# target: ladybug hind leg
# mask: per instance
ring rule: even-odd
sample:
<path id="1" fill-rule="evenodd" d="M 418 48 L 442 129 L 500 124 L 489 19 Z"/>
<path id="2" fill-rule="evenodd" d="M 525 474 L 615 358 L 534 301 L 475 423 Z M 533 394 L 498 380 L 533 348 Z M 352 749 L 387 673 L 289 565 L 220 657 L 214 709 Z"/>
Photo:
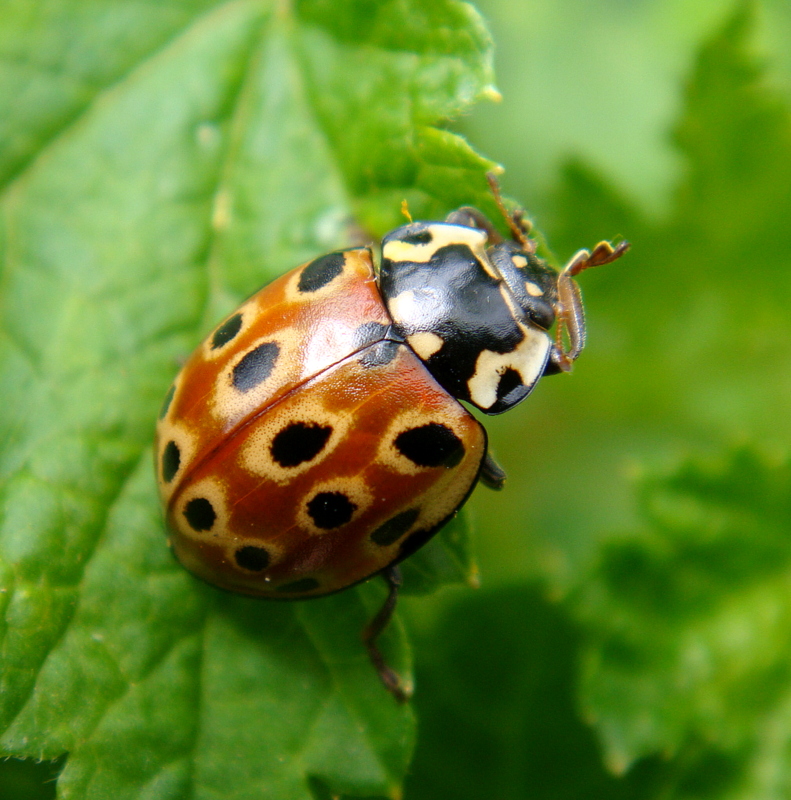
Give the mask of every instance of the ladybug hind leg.
<path id="1" fill-rule="evenodd" d="M 362 638 L 368 652 L 371 661 L 378 673 L 386 689 L 401 703 L 407 702 L 412 694 L 412 686 L 403 680 L 401 676 L 387 664 L 377 644 L 377 639 L 390 622 L 396 605 L 399 590 L 402 584 L 402 578 L 400 569 L 394 565 L 385 569 L 381 574 L 388 586 L 389 590 L 386 600 L 375 616 L 363 631 Z"/>

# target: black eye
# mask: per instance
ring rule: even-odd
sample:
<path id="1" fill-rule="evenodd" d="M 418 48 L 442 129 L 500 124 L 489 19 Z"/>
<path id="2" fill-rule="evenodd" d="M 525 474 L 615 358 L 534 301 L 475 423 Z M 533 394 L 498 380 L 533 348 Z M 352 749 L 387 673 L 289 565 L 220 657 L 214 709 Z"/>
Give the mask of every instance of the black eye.
<path id="1" fill-rule="evenodd" d="M 524 289 L 519 299 L 526 316 L 537 325 L 544 329 L 548 329 L 555 323 L 555 304 L 557 300 L 557 272 L 532 254 L 525 254 L 528 260 L 527 266 L 519 271 L 523 282 Z"/>
<path id="2" fill-rule="evenodd" d="M 534 297 L 528 295 L 524 304 L 523 309 L 527 317 L 538 326 L 547 331 L 555 322 L 555 309 L 553 305 L 544 298 Z"/>

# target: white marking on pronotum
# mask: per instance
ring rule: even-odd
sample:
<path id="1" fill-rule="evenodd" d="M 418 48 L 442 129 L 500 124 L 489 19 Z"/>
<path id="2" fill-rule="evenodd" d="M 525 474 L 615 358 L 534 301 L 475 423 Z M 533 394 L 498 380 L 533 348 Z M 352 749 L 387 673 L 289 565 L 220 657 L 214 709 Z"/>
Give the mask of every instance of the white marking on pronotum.
<path id="1" fill-rule="evenodd" d="M 490 276 L 498 278 L 499 274 L 492 267 L 485 252 L 485 247 L 488 240 L 487 234 L 480 229 L 457 225 L 441 223 L 437 223 L 428 227 L 432 237 L 430 241 L 422 244 L 418 243 L 405 242 L 397 239 L 390 240 L 385 243 L 382 251 L 383 257 L 394 262 L 403 261 L 415 263 L 428 263 L 439 248 L 451 245 L 463 244 L 468 246 L 473 254 Z"/>
<path id="2" fill-rule="evenodd" d="M 417 354 L 421 359 L 426 360 L 439 351 L 444 346 L 444 340 L 438 335 L 432 332 L 424 331 L 407 336 L 407 341 L 410 346 Z"/>
<path id="3" fill-rule="evenodd" d="M 540 286 L 530 281 L 526 281 L 525 284 L 526 291 L 533 297 L 541 297 L 544 293 Z"/>
<path id="4" fill-rule="evenodd" d="M 481 408 L 488 409 L 497 401 L 497 389 L 501 378 L 507 369 L 512 369 L 519 373 L 522 383 L 529 388 L 538 380 L 546 362 L 551 344 L 548 336 L 542 331 L 521 326 L 525 337 L 514 350 L 508 353 L 498 353 L 485 349 L 478 355 L 475 372 L 468 382 L 471 401 Z"/>

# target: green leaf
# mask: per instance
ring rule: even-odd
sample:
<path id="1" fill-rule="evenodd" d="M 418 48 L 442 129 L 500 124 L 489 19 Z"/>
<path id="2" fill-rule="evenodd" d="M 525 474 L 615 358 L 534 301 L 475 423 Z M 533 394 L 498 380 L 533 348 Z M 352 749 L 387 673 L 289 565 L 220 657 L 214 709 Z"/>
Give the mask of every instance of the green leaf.
<path id="1" fill-rule="evenodd" d="M 378 232 L 398 221 L 400 201 L 407 196 L 414 213 L 446 213 L 463 195 L 466 203 L 485 191 L 485 162 L 460 139 L 433 127 L 491 90 L 491 44 L 472 7 L 454 0 L 381 2 L 373 9 L 356 2 L 115 2 L 63 0 L 43 5 L 20 1 L 0 11 L 0 265 L 0 380 L 4 401 L 0 415 L 0 603 L 3 609 L 0 672 L 0 745 L 5 753 L 50 759 L 69 753 L 57 790 L 63 798 L 311 798 L 315 780 L 337 793 L 397 796 L 414 740 L 412 711 L 396 705 L 380 684 L 360 643 L 360 631 L 384 598 L 384 587 L 373 584 L 312 603 L 267 603 L 224 595 L 187 575 L 168 554 L 152 475 L 150 445 L 155 414 L 178 363 L 214 322 L 264 281 L 312 256 L 350 242 L 352 221 Z M 389 661 L 408 676 L 409 652 L 397 622 L 382 639 Z M 454 560 L 464 548 L 452 534 L 449 553 Z M 450 573 L 434 569 L 435 584 Z"/>
<path id="2" fill-rule="evenodd" d="M 416 667 L 419 692 L 414 701 L 421 720 L 421 740 L 407 785 L 407 796 L 416 800 L 450 797 L 461 800 L 495 797 L 499 800 L 571 800 L 575 798 L 610 800 L 653 796 L 647 791 L 664 777 L 662 766 L 654 762 L 625 780 L 606 773 L 594 733 L 580 719 L 574 704 L 579 634 L 557 603 L 550 603 L 538 587 L 520 586 L 466 593 L 418 636 Z"/>
<path id="3" fill-rule="evenodd" d="M 62 767 L 60 761 L 51 761 L 39 762 L 29 759 L 24 760 L 9 758 L 0 763 L 0 796 L 11 798 L 15 800 L 54 800 L 56 793 L 56 779 Z"/>
<path id="4" fill-rule="evenodd" d="M 589 635 L 582 687 L 585 706 L 605 741 L 610 764 L 619 771 L 643 755 L 659 752 L 669 755 L 686 754 L 681 774 L 687 782 L 698 773 L 705 775 L 714 758 L 730 779 L 715 796 L 752 798 L 785 796 L 791 788 L 791 777 L 784 754 L 791 745 L 791 727 L 788 712 L 791 689 L 791 604 L 788 598 L 791 554 L 787 523 L 791 517 L 791 461 L 771 462 L 746 449 L 714 462 L 690 461 L 668 476 L 643 479 L 641 509 L 647 526 L 640 534 L 614 539 L 603 549 L 595 577 L 576 601 Z"/>
<path id="5" fill-rule="evenodd" d="M 786 253 L 790 237 L 786 219 L 788 181 L 791 177 L 791 112 L 786 101 L 773 91 L 765 77 L 764 65 L 753 52 L 752 38 L 755 26 L 756 6 L 753 2 L 742 2 L 720 32 L 701 48 L 692 77 L 686 86 L 685 111 L 675 130 L 675 142 L 688 162 L 688 171 L 678 193 L 675 224 L 687 247 L 741 253 L 747 238 L 751 249 L 771 259 Z M 737 258 L 721 265 L 726 272 L 738 272 Z"/>
<path id="6" fill-rule="evenodd" d="M 404 580 L 404 589 L 406 594 L 425 594 L 433 591 L 443 585 L 458 583 L 473 587 L 478 585 L 477 570 L 472 557 L 470 538 L 471 533 L 468 514 L 460 513 L 442 531 L 441 535 L 433 539 L 413 556 L 406 560 L 401 567 Z"/>

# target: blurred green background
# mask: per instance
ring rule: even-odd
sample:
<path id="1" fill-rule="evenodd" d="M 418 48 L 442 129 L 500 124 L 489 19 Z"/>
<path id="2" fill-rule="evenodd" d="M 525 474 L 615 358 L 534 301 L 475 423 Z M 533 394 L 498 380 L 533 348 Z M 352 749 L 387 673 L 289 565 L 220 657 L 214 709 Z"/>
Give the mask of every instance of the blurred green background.
<path id="1" fill-rule="evenodd" d="M 602 238 L 623 237 L 633 242 L 632 252 L 620 262 L 580 277 L 588 315 L 589 344 L 572 377 L 560 376 L 543 382 L 527 403 L 511 414 L 486 420 L 493 447 L 514 481 L 503 494 L 478 491 L 470 504 L 481 521 L 496 515 L 496 534 L 479 542 L 478 555 L 487 585 L 544 574 L 546 569 L 564 569 L 564 560 L 587 556 L 597 534 L 634 525 L 631 479 L 642 466 L 668 464 L 685 455 L 747 440 L 785 451 L 789 432 L 786 325 L 788 262 L 779 243 L 789 237 L 784 213 L 773 198 L 788 200 L 787 153 L 777 152 L 774 140 L 763 141 L 759 126 L 738 130 L 740 97 L 726 95 L 721 113 L 736 130 L 704 130 L 690 157 L 680 147 L 676 135 L 687 106 L 685 91 L 702 45 L 724 26 L 738 6 L 731 2 L 561 2 L 486 2 L 479 6 L 494 32 L 500 103 L 482 103 L 459 125 L 476 147 L 505 166 L 504 191 L 524 204 L 560 263 Z M 770 1 L 755 5 L 754 27 L 747 37 L 748 49 L 767 70 L 760 80 L 770 97 L 791 99 L 791 5 Z M 736 161 L 739 153 L 721 155 L 732 175 L 713 176 L 705 192 L 718 193 L 717 180 L 736 183 L 733 205 L 722 195 L 722 217 L 706 221 L 685 194 L 701 153 L 731 146 L 722 137 L 741 137 L 765 158 L 758 164 Z M 757 203 L 746 191 L 739 197 L 739 181 L 747 188 L 759 183 Z M 588 196 L 588 176 L 601 186 Z M 752 228 L 752 215 L 768 215 Z"/>

